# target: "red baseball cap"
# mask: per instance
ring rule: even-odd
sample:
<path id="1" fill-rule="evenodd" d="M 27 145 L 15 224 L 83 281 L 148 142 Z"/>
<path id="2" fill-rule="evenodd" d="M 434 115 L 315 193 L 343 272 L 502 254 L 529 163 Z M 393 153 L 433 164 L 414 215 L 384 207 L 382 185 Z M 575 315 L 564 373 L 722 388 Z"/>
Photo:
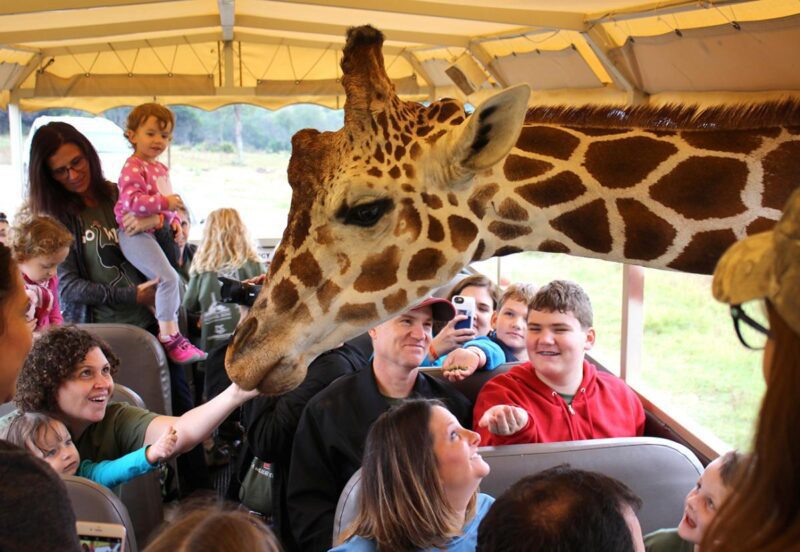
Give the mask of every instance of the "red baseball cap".
<path id="1" fill-rule="evenodd" d="M 416 310 L 425 307 L 431 307 L 433 320 L 446 323 L 455 317 L 455 309 L 451 302 L 445 299 L 434 297 L 426 299 L 409 310 Z"/>

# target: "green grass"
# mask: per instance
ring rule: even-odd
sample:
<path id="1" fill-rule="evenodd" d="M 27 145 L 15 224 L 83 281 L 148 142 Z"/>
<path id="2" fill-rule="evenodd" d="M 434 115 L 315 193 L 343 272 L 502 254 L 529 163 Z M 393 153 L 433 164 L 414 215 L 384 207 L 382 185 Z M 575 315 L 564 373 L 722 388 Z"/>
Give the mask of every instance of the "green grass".
<path id="1" fill-rule="evenodd" d="M 715 301 L 711 296 L 710 277 L 647 269 L 645 273 L 645 322 L 642 365 L 631 381 L 648 395 L 652 394 L 670 411 L 691 419 L 710 430 L 726 443 L 741 449 L 749 449 L 754 422 L 765 386 L 761 372 L 761 354 L 743 348 L 735 335 L 727 307 Z M 571 279 L 581 284 L 592 299 L 598 343 L 591 354 L 610 369 L 615 370 L 620 364 L 621 282 L 622 266 L 615 263 L 546 253 L 522 253 L 501 259 L 502 274 L 511 282 L 520 281 L 542 284 L 554 279 Z M 480 264 L 479 269 L 491 275 L 496 274 L 495 260 Z"/>

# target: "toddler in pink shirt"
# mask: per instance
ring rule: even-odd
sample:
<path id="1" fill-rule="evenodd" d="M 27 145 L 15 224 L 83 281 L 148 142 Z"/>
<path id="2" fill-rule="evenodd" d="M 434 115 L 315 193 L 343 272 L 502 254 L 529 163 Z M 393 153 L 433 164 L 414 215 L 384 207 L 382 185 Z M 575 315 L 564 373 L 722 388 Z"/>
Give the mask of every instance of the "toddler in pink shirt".
<path id="1" fill-rule="evenodd" d="M 159 327 L 159 337 L 169 358 L 176 364 L 186 364 L 206 359 L 207 354 L 195 347 L 180 333 L 178 325 L 178 310 L 180 306 L 180 278 L 168 261 L 151 230 L 131 235 L 126 233 L 122 219 L 127 212 L 141 218 L 156 214 L 162 216 L 162 224 L 179 225 L 180 221 L 175 210 L 183 206 L 180 197 L 172 192 L 168 168 L 157 160 L 170 143 L 174 126 L 174 116 L 168 108 L 156 103 L 146 103 L 138 106 L 131 111 L 127 120 L 126 136 L 134 148 L 134 153 L 126 162 L 118 179 L 119 197 L 114 210 L 119 229 L 118 233 L 120 246 L 125 256 L 136 268 L 150 279 L 158 278 L 155 299 L 155 312 Z"/>

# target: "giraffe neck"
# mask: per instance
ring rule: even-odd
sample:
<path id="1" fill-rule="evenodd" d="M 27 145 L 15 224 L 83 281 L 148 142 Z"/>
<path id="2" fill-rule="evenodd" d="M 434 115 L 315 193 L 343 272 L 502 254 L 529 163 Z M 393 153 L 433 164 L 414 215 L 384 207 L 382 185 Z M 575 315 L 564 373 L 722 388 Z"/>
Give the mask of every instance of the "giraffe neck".
<path id="1" fill-rule="evenodd" d="M 733 242 L 749 234 L 769 229 L 779 215 L 786 198 L 800 181 L 800 153 L 800 132 L 778 127 L 760 130 L 737 130 L 716 132 L 581 128 L 527 123 L 516 145 L 501 165 L 476 177 L 467 205 L 482 222 L 482 241 L 478 243 L 475 259 L 533 250 L 563 253 L 690 272 L 710 273 L 722 252 Z"/>

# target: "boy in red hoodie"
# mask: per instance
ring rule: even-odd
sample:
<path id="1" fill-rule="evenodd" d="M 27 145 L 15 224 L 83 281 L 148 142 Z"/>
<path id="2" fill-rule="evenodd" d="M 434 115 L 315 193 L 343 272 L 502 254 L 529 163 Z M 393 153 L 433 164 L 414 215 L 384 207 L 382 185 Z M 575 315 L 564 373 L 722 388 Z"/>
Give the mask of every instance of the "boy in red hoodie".
<path id="1" fill-rule="evenodd" d="M 598 371 L 594 365 L 585 360 L 585 354 L 595 343 L 592 308 L 589 298 L 581 287 L 573 282 L 556 280 L 541 288 L 529 304 L 526 346 L 530 361 L 520 365 L 486 383 L 477 398 L 474 410 L 473 428 L 480 433 L 482 446 L 565 441 L 601 438 L 638 436 L 643 434 L 645 416 L 640 400 L 624 382 L 612 374 Z"/>

